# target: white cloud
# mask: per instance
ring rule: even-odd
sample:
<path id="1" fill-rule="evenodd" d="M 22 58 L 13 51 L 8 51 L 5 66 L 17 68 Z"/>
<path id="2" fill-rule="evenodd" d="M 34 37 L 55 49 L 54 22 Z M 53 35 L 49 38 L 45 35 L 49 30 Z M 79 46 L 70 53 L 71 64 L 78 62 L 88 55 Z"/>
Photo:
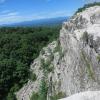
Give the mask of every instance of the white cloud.
<path id="1" fill-rule="evenodd" d="M 19 14 L 18 12 L 11 12 L 6 15 L 8 16 L 15 16 Z"/>
<path id="2" fill-rule="evenodd" d="M 1 24 L 5 24 L 12 23 L 18 21 L 19 18 L 20 20 L 20 16 L 19 13 L 15 11 L 5 10 L 1 12 L 0 15 L 0 26 Z"/>
<path id="3" fill-rule="evenodd" d="M 19 13 L 15 11 L 5 10 L 0 13 L 0 17 L 1 17 L 4 16 L 2 17 L 14 16 L 18 15 Z"/>
<path id="4" fill-rule="evenodd" d="M 67 16 L 71 16 L 73 12 L 62 10 L 64 11 L 56 11 L 51 13 L 49 12 L 43 12 L 35 14 L 27 15 L 21 15 L 19 12 L 15 11 L 5 10 L 1 12 L 0 15 L 0 25 L 5 24 L 9 24 L 19 22 L 32 20 L 41 19 L 49 18 L 60 17 Z"/>

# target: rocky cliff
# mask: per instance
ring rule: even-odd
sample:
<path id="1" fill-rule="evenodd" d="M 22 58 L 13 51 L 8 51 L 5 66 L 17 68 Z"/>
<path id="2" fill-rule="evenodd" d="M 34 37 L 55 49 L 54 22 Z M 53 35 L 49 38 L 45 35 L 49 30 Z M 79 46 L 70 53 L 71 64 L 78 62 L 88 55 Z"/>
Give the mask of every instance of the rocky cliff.
<path id="1" fill-rule="evenodd" d="M 45 77 L 48 89 L 47 92 L 47 99 L 49 100 L 53 100 L 49 98 L 59 95 L 62 95 L 59 98 L 72 95 L 73 94 L 84 91 L 91 90 L 100 90 L 100 6 L 95 6 L 93 7 L 88 8 L 84 11 L 76 14 L 68 21 L 63 23 L 62 28 L 60 31 L 60 35 L 58 40 L 51 43 L 46 47 L 42 49 L 38 58 L 34 60 L 34 61 L 31 66 L 30 71 L 36 76 L 36 80 L 35 81 L 29 80 L 27 84 L 19 91 L 16 94 L 18 100 L 30 100 L 31 97 L 33 92 L 38 92 L 40 87 L 41 81 L 44 77 Z"/>

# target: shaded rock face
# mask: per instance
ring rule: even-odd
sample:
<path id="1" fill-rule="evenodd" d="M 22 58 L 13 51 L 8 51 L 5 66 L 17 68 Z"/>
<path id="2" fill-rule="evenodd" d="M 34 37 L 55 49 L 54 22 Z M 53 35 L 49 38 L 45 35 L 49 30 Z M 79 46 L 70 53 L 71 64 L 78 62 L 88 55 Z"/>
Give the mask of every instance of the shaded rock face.
<path id="1" fill-rule="evenodd" d="M 38 92 L 39 90 L 40 85 L 42 77 L 43 77 L 43 70 L 41 70 L 41 59 L 44 59 L 45 62 L 50 61 L 49 68 L 50 66 L 53 70 L 48 73 L 47 78 L 48 89 L 47 94 L 48 92 L 47 99 L 47 100 L 51 100 L 50 99 L 49 97 L 60 92 L 64 93 L 67 96 L 84 91 L 93 90 L 93 91 L 100 90 L 100 8 L 99 6 L 96 6 L 88 8 L 86 10 L 73 16 L 68 22 L 64 22 L 60 31 L 60 34 L 59 41 L 55 41 L 50 44 L 41 51 L 39 57 L 35 60 L 31 66 L 31 71 L 36 74 L 37 78 L 38 79 L 34 82 L 30 80 L 29 81 L 21 90 L 16 93 L 18 100 L 30 100 L 30 98 L 32 95 L 33 91 Z"/>

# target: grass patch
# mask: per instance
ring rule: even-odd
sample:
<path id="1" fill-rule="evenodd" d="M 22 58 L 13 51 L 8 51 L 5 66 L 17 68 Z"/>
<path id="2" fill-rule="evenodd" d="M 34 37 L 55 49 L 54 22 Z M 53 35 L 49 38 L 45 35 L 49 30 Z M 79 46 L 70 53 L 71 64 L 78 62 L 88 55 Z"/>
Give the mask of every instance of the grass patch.
<path id="1" fill-rule="evenodd" d="M 100 62 L 100 55 L 98 55 L 97 58 L 98 62 Z"/>
<path id="2" fill-rule="evenodd" d="M 82 53 L 82 57 L 84 60 L 86 64 L 87 72 L 89 76 L 90 77 L 92 77 L 90 78 L 95 80 L 94 74 L 92 66 L 90 62 L 87 58 L 83 51 L 80 53 Z"/>
<path id="3" fill-rule="evenodd" d="M 44 72 L 45 71 L 48 73 L 52 72 L 54 69 L 54 67 L 52 63 L 51 64 L 52 60 L 53 62 L 54 56 L 52 52 L 48 60 L 46 61 L 43 59 L 41 59 L 41 70 L 42 68 Z"/>
<path id="4" fill-rule="evenodd" d="M 31 97 L 30 100 L 39 100 L 39 94 L 34 92 L 33 92 Z"/>
<path id="5" fill-rule="evenodd" d="M 56 100 L 66 97 L 66 94 L 63 92 L 58 92 L 60 93 L 53 95 L 55 96 L 51 96 L 51 100 Z"/>
<path id="6" fill-rule="evenodd" d="M 54 53 L 57 52 L 59 52 L 61 49 L 60 45 L 60 41 L 58 40 L 57 40 L 57 46 L 55 48 Z"/>
<path id="7" fill-rule="evenodd" d="M 54 53 L 57 52 L 59 52 L 60 58 L 61 60 L 64 56 L 64 51 L 63 53 L 62 48 L 59 40 L 58 39 L 57 46 L 55 48 Z"/>
<path id="8" fill-rule="evenodd" d="M 31 71 L 30 74 L 30 78 L 32 81 L 36 81 L 37 79 L 37 78 L 36 74 Z"/>

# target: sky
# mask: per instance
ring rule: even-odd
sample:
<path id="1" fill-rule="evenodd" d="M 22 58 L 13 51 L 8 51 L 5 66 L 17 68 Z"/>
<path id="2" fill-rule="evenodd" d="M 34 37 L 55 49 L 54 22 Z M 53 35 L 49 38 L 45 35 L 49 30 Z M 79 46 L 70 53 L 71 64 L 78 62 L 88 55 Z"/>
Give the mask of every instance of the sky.
<path id="1" fill-rule="evenodd" d="M 68 16 L 72 16 L 74 13 L 78 8 L 83 6 L 85 2 L 84 0 L 0 0 L 0 25 L 3 24 L 8 24 L 20 22 L 32 20 L 42 19 L 49 18 L 59 17 Z"/>

